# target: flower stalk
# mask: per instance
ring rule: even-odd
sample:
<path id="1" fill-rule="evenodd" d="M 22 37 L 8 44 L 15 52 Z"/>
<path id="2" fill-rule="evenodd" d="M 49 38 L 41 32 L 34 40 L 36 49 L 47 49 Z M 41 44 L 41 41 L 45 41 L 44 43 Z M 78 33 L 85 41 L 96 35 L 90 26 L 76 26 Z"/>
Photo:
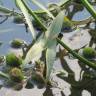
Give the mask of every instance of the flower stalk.
<path id="1" fill-rule="evenodd" d="M 94 18 L 96 21 L 96 12 L 93 7 L 88 1 L 89 0 L 81 0 L 82 3 L 86 8 L 89 12 Z"/>

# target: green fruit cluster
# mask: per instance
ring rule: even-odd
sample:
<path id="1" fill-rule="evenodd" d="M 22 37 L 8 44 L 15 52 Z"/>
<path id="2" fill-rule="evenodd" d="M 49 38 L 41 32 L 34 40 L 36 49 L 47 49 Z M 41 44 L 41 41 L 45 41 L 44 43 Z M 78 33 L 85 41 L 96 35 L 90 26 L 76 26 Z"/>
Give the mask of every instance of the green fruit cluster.
<path id="1" fill-rule="evenodd" d="M 22 58 L 21 57 L 17 57 L 14 53 L 10 53 L 6 55 L 6 65 L 10 67 L 9 74 L 11 80 L 15 82 L 19 82 L 18 83 L 22 81 L 24 78 L 24 76 L 20 68 L 20 66 L 22 63 Z"/>
<path id="2" fill-rule="evenodd" d="M 22 58 L 21 57 L 17 57 L 14 53 L 10 53 L 6 55 L 6 63 L 8 66 L 15 67 L 20 67 L 20 66 L 22 63 Z"/>
<path id="3" fill-rule="evenodd" d="M 22 17 L 23 16 L 18 16 L 20 15 L 16 16 L 15 15 L 13 22 L 16 23 L 21 24 L 19 23 L 24 23 L 24 21 Z"/>
<path id="4" fill-rule="evenodd" d="M 23 43 L 23 41 L 19 39 L 14 39 L 11 43 L 11 47 L 16 48 L 21 48 Z"/>
<path id="5" fill-rule="evenodd" d="M 9 74 L 10 74 L 10 77 L 12 81 L 17 82 L 21 82 L 24 78 L 24 76 L 22 72 L 19 68 L 12 68 Z"/>
<path id="6" fill-rule="evenodd" d="M 83 56 L 86 58 L 91 58 L 89 59 L 94 58 L 95 58 L 96 54 L 96 52 L 93 48 L 89 47 L 87 47 L 83 49 Z"/>

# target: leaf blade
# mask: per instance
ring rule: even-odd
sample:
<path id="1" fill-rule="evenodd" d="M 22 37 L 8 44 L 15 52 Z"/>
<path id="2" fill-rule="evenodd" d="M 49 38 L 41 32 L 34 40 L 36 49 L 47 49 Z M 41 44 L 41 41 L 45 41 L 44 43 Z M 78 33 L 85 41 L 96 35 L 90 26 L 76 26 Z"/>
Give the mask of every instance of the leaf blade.
<path id="1" fill-rule="evenodd" d="M 47 48 L 46 53 L 46 69 L 47 67 L 46 74 L 46 81 L 48 81 L 50 77 L 51 72 L 53 68 L 53 64 L 55 60 L 56 54 L 56 40 L 55 40 L 50 43 L 52 43 L 50 47 Z"/>
<path id="2" fill-rule="evenodd" d="M 56 42 L 57 44 L 56 39 L 58 35 L 61 31 L 62 26 L 64 17 L 64 15 L 63 11 L 61 12 L 57 15 L 57 16 L 53 21 L 53 22 L 49 28 L 48 31 L 45 32 L 45 36 L 47 43 L 46 58 L 46 70 L 47 68 L 46 73 L 46 80 L 47 82 L 50 78 L 50 75 L 53 68 L 53 64 L 55 60 L 56 54 Z"/>
<path id="3" fill-rule="evenodd" d="M 61 31 L 62 26 L 64 18 L 64 12 L 63 11 L 59 13 L 53 21 L 53 22 L 47 31 L 46 31 L 45 35 L 46 39 L 52 39 L 56 38 Z"/>
<path id="4" fill-rule="evenodd" d="M 36 40 L 36 35 L 32 24 L 30 18 L 28 11 L 22 2 L 22 0 L 16 0 L 16 5 L 17 3 L 20 9 L 23 13 L 27 23 L 32 34 L 34 40 L 35 38 Z"/>
<path id="5" fill-rule="evenodd" d="M 28 52 L 24 61 L 24 65 L 25 64 L 29 62 L 42 52 L 45 48 L 46 41 L 43 39 L 39 40 L 41 41 L 35 43 L 30 49 Z"/>

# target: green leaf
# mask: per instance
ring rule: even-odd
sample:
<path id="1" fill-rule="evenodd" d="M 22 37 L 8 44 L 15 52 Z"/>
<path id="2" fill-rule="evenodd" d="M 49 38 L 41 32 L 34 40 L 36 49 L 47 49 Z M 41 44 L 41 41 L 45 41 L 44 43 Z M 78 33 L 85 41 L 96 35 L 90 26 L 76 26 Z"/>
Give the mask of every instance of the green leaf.
<path id="1" fill-rule="evenodd" d="M 29 6 L 28 8 L 28 5 L 22 0 L 22 2 L 28 11 L 29 13 L 36 21 L 43 29 L 43 31 L 47 30 L 45 25 L 43 24 L 39 18 L 33 11 Z"/>
<path id="2" fill-rule="evenodd" d="M 41 3 L 36 0 L 31 0 L 31 1 L 43 10 L 52 18 L 54 19 L 54 17 L 48 9 L 44 7 Z"/>
<path id="3" fill-rule="evenodd" d="M 53 68 L 54 60 L 55 62 L 56 52 L 56 40 L 52 40 L 54 41 L 50 42 L 51 44 L 49 45 L 52 45 L 48 47 L 46 51 L 46 70 L 47 68 L 46 73 L 46 81 L 48 81 L 50 77 L 51 72 Z"/>
<path id="4" fill-rule="evenodd" d="M 56 39 L 58 35 L 61 31 L 62 26 L 64 18 L 64 12 L 62 12 L 64 11 L 60 12 L 57 16 L 53 21 L 53 22 L 49 28 L 47 32 L 45 32 L 45 36 L 47 43 L 46 58 L 46 70 L 47 68 L 46 73 L 46 80 L 48 81 L 50 77 L 51 72 L 53 68 L 54 61 L 56 56 Z"/>
<path id="5" fill-rule="evenodd" d="M 46 40 L 45 39 L 41 39 L 40 41 L 35 43 L 30 49 L 28 52 L 24 61 L 24 65 L 25 64 L 29 62 L 33 60 L 31 59 L 33 59 L 43 51 L 46 47 L 45 44 L 46 46 Z"/>
<path id="6" fill-rule="evenodd" d="M 20 8 L 16 0 L 10 0 L 15 3 L 16 7 L 19 9 Z"/>
<path id="7" fill-rule="evenodd" d="M 30 17 L 28 13 L 28 11 L 22 2 L 22 0 L 16 0 L 16 3 L 23 13 L 27 23 L 32 34 L 34 40 L 35 38 L 36 40 L 36 35 L 34 31 L 34 30 Z"/>
<path id="8" fill-rule="evenodd" d="M 45 33 L 46 39 L 51 39 L 51 40 L 57 37 L 58 35 L 61 31 L 62 25 L 64 21 L 64 11 L 61 11 L 56 17 L 53 21 L 53 22 L 49 28 Z"/>

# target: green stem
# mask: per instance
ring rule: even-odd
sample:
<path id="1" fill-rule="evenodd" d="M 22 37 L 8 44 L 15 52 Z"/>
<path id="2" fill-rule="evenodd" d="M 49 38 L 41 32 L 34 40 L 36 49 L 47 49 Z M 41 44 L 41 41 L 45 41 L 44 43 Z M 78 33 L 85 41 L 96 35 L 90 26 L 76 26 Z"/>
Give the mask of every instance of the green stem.
<path id="1" fill-rule="evenodd" d="M 90 13 L 94 18 L 95 20 L 96 18 L 96 12 L 93 7 L 88 1 L 89 0 L 81 0 L 82 3 Z"/>
<path id="2" fill-rule="evenodd" d="M 57 4 L 61 9 L 62 11 L 64 9 L 66 5 L 68 5 L 71 1 L 72 0 L 67 0 L 63 3 Z M 34 11 L 32 11 L 36 14 L 45 14 L 47 13 L 43 10 L 39 10 L 41 9 Z M 50 11 L 51 12 L 52 12 L 56 9 L 53 8 L 48 10 Z M 61 0 L 61 2 L 62 2 L 62 1 Z"/>
<path id="3" fill-rule="evenodd" d="M 94 21 L 94 19 L 90 17 L 87 18 L 87 19 L 80 21 L 72 21 L 73 25 L 78 26 L 76 25 L 81 25 L 86 24 L 90 21 Z M 19 15 L 23 15 L 22 14 L 15 11 L 16 12 L 14 12 L 11 10 L 5 7 L 1 6 L 0 7 L 0 11 L 5 13 L 9 13 L 8 14 L 13 12 L 13 15 L 17 15 L 15 16 Z M 35 11 L 33 11 L 34 14 L 40 14 L 45 13 L 42 9 L 41 11 L 39 10 Z M 34 16 L 36 19 L 36 15 Z M 63 7 L 63 4 L 62 5 Z M 40 24 L 40 26 L 41 26 L 41 25 Z M 44 29 L 45 29 L 45 28 L 44 27 Z"/>
<path id="4" fill-rule="evenodd" d="M 85 64 L 92 68 L 96 70 L 96 64 L 89 61 L 78 54 L 70 48 L 63 42 L 58 38 L 57 37 L 57 42 L 61 45 L 70 53 L 75 57 Z"/>
<path id="5" fill-rule="evenodd" d="M 9 8 L 3 7 L 1 4 L 0 6 L 0 11 L 4 13 L 9 13 L 13 12 L 13 10 L 7 9 Z M 42 10 L 35 10 L 37 11 L 33 11 L 33 13 L 38 14 L 45 14 L 46 12 Z M 63 4 L 61 4 L 57 5 L 61 7 L 61 9 L 64 9 L 64 6 L 68 4 L 69 4 L 70 0 L 68 1 L 67 1 Z M 17 14 L 21 15 L 21 13 L 15 12 L 14 13 L 14 15 L 19 15 Z M 56 9 L 50 9 L 49 11 L 51 12 L 55 10 Z"/>
<path id="6" fill-rule="evenodd" d="M 5 77 L 3 78 L 9 79 L 9 76 L 6 74 L 0 71 L 0 76 Z"/>
<path id="7" fill-rule="evenodd" d="M 45 31 L 46 31 L 46 27 L 41 21 L 37 15 L 28 7 L 26 3 L 22 0 L 22 2 L 28 11 L 30 15 L 34 16 L 33 17 L 43 29 Z"/>
<path id="8" fill-rule="evenodd" d="M 13 13 L 13 15 L 17 15 L 15 16 L 20 15 L 22 15 L 20 13 L 16 12 L 13 11 L 15 10 L 11 10 L 7 8 L 0 5 L 0 12 L 10 14 L 8 13 Z"/>
<path id="9" fill-rule="evenodd" d="M 75 21 L 71 21 L 74 27 L 75 26 L 87 24 L 90 22 L 94 22 L 96 20 L 94 18 L 90 16 L 91 17 L 85 18 L 86 19 L 76 21 L 75 19 Z"/>

